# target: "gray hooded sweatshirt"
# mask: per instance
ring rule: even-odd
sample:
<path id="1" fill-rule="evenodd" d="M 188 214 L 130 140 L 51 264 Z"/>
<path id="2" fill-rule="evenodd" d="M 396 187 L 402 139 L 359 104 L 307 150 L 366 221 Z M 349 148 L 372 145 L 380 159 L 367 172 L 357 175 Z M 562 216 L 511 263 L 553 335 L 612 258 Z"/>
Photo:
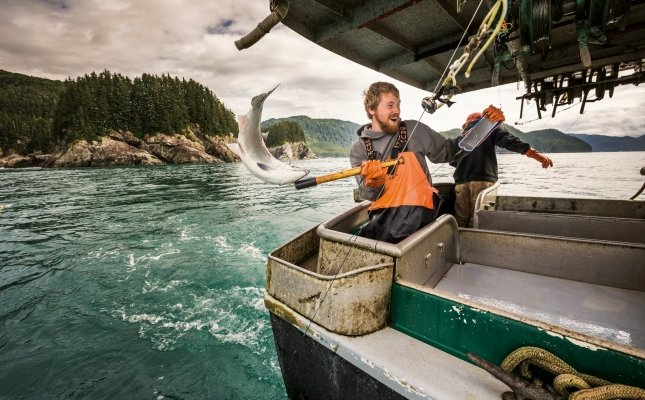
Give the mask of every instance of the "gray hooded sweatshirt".
<path id="1" fill-rule="evenodd" d="M 432 183 L 430 174 L 426 160 L 426 156 L 432 163 L 443 163 L 451 161 L 459 149 L 458 144 L 459 138 L 448 139 L 424 124 L 413 120 L 404 120 L 408 135 L 407 145 L 404 150 L 414 153 L 430 183 Z M 360 167 L 362 162 L 368 160 L 364 139 L 369 137 L 372 141 L 372 150 L 380 154 L 380 160 L 390 159 L 391 150 L 395 143 L 399 133 L 393 135 L 382 132 L 373 131 L 370 123 L 360 127 L 357 132 L 358 138 L 352 145 L 350 149 L 350 162 L 352 167 Z M 375 200 L 381 192 L 381 188 L 368 188 L 363 185 L 363 175 L 355 175 L 358 184 L 361 197 L 366 199 Z"/>

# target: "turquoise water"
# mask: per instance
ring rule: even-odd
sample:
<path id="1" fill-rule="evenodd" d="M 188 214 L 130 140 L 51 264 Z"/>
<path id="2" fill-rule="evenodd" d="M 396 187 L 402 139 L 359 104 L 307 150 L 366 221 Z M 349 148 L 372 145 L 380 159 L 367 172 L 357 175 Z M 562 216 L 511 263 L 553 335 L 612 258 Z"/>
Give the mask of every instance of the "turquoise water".
<path id="1" fill-rule="evenodd" d="M 266 255 L 288 239 L 352 206 L 352 178 L 296 192 L 291 186 L 272 186 L 254 178 L 239 164 L 84 169 L 0 169 L 0 399 L 286 399 L 267 313 L 263 305 Z M 638 171 L 645 165 L 645 153 L 625 153 L 553 154 L 555 168 L 543 171 L 535 161 L 516 154 L 500 155 L 502 194 L 521 194 L 629 198 L 644 182 Z M 346 159 L 321 159 L 293 163 L 310 168 L 315 176 L 348 168 Z M 451 166 L 433 166 L 435 181 L 450 181 Z"/>

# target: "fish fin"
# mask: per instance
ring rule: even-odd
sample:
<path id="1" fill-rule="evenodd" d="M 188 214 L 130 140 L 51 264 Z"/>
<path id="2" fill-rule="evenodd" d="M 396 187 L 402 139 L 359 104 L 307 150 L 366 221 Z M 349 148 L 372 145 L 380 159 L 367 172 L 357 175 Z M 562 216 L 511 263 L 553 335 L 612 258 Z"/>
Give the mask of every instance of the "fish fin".
<path id="1" fill-rule="evenodd" d="M 237 143 L 230 143 L 226 145 L 228 148 L 240 157 L 241 157 L 244 152 L 241 146 Z"/>
<path id="2" fill-rule="evenodd" d="M 238 125 L 240 132 L 248 122 L 248 118 L 247 115 L 238 115 Z"/>
<path id="3" fill-rule="evenodd" d="M 273 168 L 263 163 L 259 163 L 259 162 L 255 164 L 257 164 L 259 168 L 265 171 L 271 171 Z"/>

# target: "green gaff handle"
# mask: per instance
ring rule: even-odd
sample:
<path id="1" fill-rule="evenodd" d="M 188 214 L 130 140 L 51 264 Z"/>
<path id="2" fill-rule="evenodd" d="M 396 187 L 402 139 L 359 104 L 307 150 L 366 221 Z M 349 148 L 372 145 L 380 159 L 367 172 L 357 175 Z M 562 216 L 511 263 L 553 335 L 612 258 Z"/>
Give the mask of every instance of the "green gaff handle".
<path id="1" fill-rule="evenodd" d="M 298 180 L 294 182 L 294 185 L 297 190 L 303 189 L 315 186 L 324 183 L 349 177 L 354 176 L 360 174 L 361 167 L 358 167 L 350 169 L 330 174 L 316 177 L 311 177 Z M 381 164 L 382 168 L 387 168 L 391 166 L 402 164 L 404 163 L 404 159 L 402 157 L 397 159 L 383 162 Z"/>

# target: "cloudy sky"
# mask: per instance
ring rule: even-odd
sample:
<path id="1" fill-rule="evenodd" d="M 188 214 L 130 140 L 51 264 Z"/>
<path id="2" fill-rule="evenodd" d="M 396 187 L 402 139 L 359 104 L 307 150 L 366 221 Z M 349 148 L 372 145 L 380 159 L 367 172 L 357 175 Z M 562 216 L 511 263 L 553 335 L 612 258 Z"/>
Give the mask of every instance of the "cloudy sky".
<path id="1" fill-rule="evenodd" d="M 281 83 L 265 104 L 263 119 L 305 115 L 315 118 L 335 118 L 360 123 L 366 122 L 360 93 L 373 81 L 384 80 L 395 83 L 401 91 L 403 119 L 418 119 L 422 113 L 420 102 L 427 93 L 348 61 L 309 42 L 281 24 L 277 26 L 257 44 L 249 49 L 238 51 L 233 42 L 255 27 L 269 12 L 269 0 L 0 0 L 0 69 L 36 76 L 61 80 L 104 69 L 134 78 L 144 73 L 171 75 L 195 80 L 210 88 L 223 103 L 236 114 L 244 114 L 250 107 L 250 98 Z M 525 105 L 524 124 L 516 126 L 523 131 L 552 128 L 566 132 L 626 136 L 645 135 L 645 120 L 642 115 L 645 104 L 645 85 L 617 87 L 612 101 L 605 100 L 587 104 L 583 115 L 579 114 L 579 104 L 550 118 L 537 119 L 535 104 Z M 519 103 L 515 98 L 523 92 L 514 84 L 453 97 L 457 104 L 450 108 L 444 107 L 432 115 L 424 114 L 421 121 L 440 131 L 458 127 L 468 114 L 493 104 L 503 109 L 509 123 L 519 122 Z"/>

